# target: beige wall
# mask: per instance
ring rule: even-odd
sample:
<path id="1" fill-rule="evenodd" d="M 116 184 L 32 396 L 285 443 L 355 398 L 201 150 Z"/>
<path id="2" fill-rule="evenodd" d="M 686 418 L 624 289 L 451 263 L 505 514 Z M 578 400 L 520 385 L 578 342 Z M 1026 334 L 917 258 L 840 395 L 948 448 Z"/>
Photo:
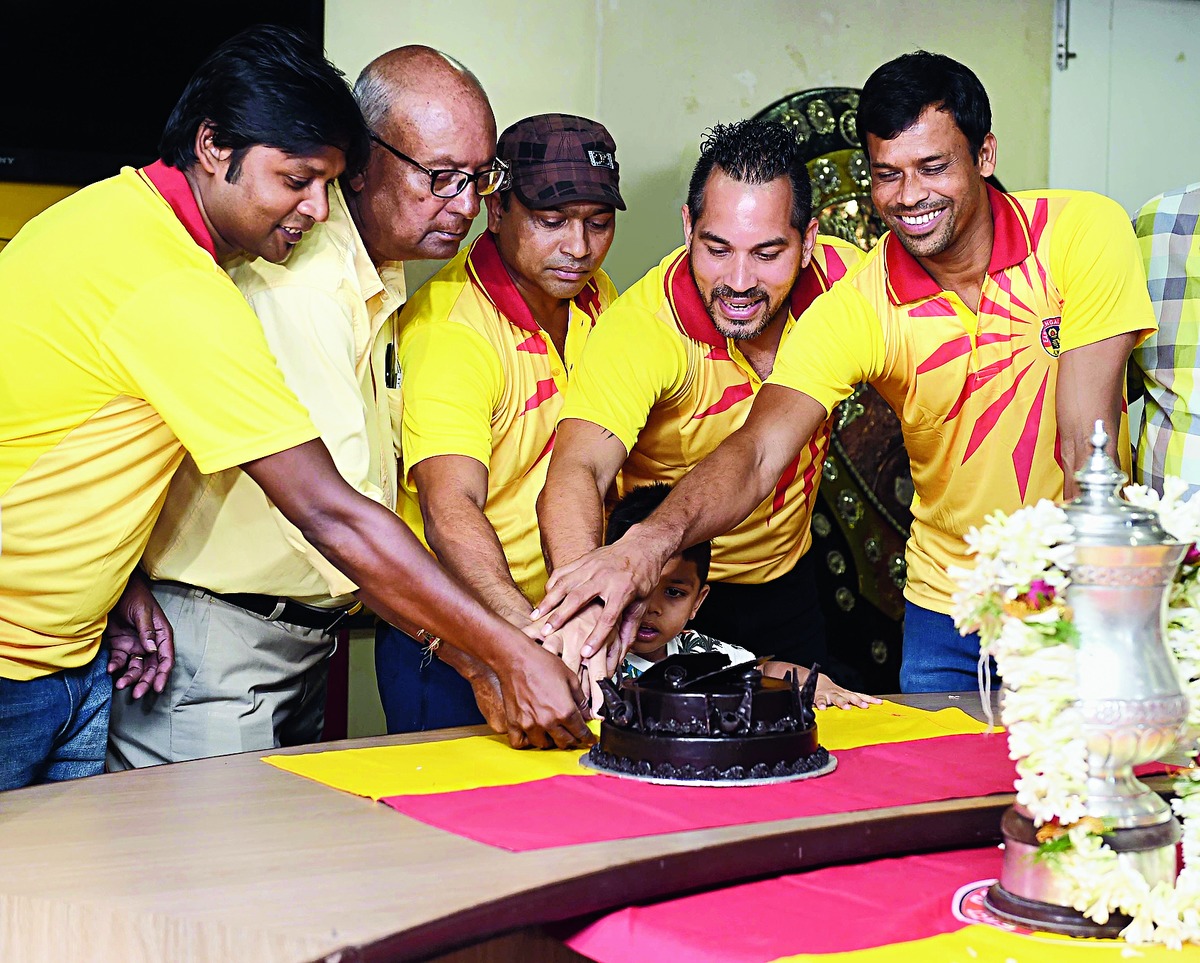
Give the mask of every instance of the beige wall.
<path id="1" fill-rule="evenodd" d="M 332 59 L 352 77 L 375 55 L 392 46 L 420 41 L 448 51 L 476 72 L 490 93 L 500 128 L 528 114 L 552 111 L 581 113 L 605 122 L 617 140 L 624 195 L 631 209 L 619 218 L 617 238 L 606 266 L 621 289 L 628 285 L 680 240 L 679 211 L 701 131 L 710 124 L 748 116 L 790 92 L 823 85 L 860 86 L 875 65 L 918 46 L 946 53 L 971 65 L 990 92 L 1000 147 L 999 177 L 1011 189 L 1045 185 L 1047 177 L 1048 101 L 1052 15 L 1052 0 L 841 0 L 837 3 L 796 0 L 327 0 L 326 47 Z"/>
<path id="2" fill-rule="evenodd" d="M 859 86 L 874 67 L 895 55 L 920 47 L 944 52 L 973 66 L 991 94 L 1000 149 L 999 177 L 1011 189 L 1045 185 L 1048 178 L 1049 108 L 1052 0 L 616 0 L 327 0 L 326 46 L 330 56 L 352 79 L 370 59 L 392 46 L 420 42 L 444 49 L 476 71 L 490 94 L 501 129 L 528 114 L 556 111 L 585 114 L 605 122 L 617 140 L 628 212 L 619 218 L 617 238 L 606 266 L 621 289 L 629 285 L 680 240 L 679 211 L 701 131 L 711 123 L 747 117 L 790 92 L 822 85 Z M 27 218 L 69 190 L 0 183 L 0 238 L 9 237 Z M 428 263 L 409 270 L 414 287 L 438 266 Z"/>

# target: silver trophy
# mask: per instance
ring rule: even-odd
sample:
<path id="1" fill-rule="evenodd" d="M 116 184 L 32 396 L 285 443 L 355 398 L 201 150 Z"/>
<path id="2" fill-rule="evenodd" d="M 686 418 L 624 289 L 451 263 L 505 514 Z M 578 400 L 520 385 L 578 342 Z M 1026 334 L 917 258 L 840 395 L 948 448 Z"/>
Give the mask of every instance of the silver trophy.
<path id="1" fill-rule="evenodd" d="M 1169 754 L 1188 717 L 1188 701 L 1164 635 L 1169 590 L 1189 546 L 1172 540 L 1159 525 L 1157 513 L 1125 503 L 1116 494 L 1127 479 L 1105 451 L 1109 439 L 1101 422 L 1097 422 L 1089 464 L 1075 475 L 1081 494 L 1064 508 L 1074 531 L 1074 552 L 1066 601 L 1072 607 L 1079 640 L 1077 708 L 1082 716 L 1088 756 L 1086 812 L 1105 822 L 1104 839 L 1122 862 L 1136 869 L 1151 886 L 1160 881 L 1173 884 L 1177 874 L 1176 849 L 1182 830 L 1167 804 L 1134 776 L 1133 767 Z M 1005 853 L 1001 880 L 990 889 L 985 902 L 999 916 L 1033 928 L 1081 936 L 1116 936 L 1130 920 L 1116 915 L 1101 926 L 1071 908 L 1066 884 L 1049 861 L 1034 859 L 1038 848 L 1034 824 L 1022 807 L 1013 806 L 1002 817 Z"/>

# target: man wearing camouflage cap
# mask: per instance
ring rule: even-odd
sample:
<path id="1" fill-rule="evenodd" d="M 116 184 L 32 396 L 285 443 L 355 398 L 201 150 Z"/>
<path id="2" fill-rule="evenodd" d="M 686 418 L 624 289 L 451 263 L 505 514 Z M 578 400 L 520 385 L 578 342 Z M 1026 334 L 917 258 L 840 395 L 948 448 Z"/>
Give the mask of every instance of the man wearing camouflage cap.
<path id="1" fill-rule="evenodd" d="M 496 612 L 519 628 L 528 628 L 532 606 L 541 599 L 547 577 L 535 513 L 568 377 L 597 318 L 616 294 L 600 267 L 614 238 L 615 210 L 623 210 L 614 140 L 600 123 L 570 115 L 544 114 L 520 120 L 501 135 L 496 156 L 509 170 L 501 191 L 486 198 L 489 229 L 466 251 L 457 256 L 409 301 L 400 318 L 402 472 L 398 512 L 446 566 Z M 376 643 L 377 674 L 389 733 L 478 723 L 500 711 L 492 671 L 434 639 L 419 642 L 395 628 L 382 627 Z"/>

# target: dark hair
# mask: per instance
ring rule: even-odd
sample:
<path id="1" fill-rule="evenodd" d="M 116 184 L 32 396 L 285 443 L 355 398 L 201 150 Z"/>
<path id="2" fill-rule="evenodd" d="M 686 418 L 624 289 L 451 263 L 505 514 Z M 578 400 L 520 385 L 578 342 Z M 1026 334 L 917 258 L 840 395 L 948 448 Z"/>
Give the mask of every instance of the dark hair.
<path id="1" fill-rule="evenodd" d="M 342 73 L 327 60 L 319 47 L 305 35 L 280 26 L 260 25 L 246 29 L 221 45 L 202 63 L 185 88 L 168 119 L 158 148 L 165 164 L 183 170 L 197 162 L 194 146 L 197 129 L 207 121 L 213 128 L 214 145 L 234 150 L 226 179 L 235 180 L 245 153 L 251 146 L 264 145 L 293 154 L 305 154 L 329 145 L 345 152 L 348 173 L 362 168 L 370 143 L 359 109 Z"/>
<path id="2" fill-rule="evenodd" d="M 857 116 L 857 125 L 865 147 L 867 132 L 882 140 L 890 140 L 916 123 L 923 111 L 931 106 L 949 113 L 966 138 L 973 157 L 977 158 L 986 136 L 991 130 L 991 111 L 987 93 L 976 75 L 966 66 L 944 55 L 920 50 L 901 56 L 877 68 L 866 81 L 861 92 Z"/>
<path id="3" fill-rule="evenodd" d="M 612 544 L 620 538 L 634 525 L 646 519 L 668 497 L 672 486 L 664 481 L 633 488 L 619 499 L 612 511 L 607 524 L 605 544 Z M 701 586 L 707 581 L 711 557 L 711 543 L 706 540 L 685 549 L 680 553 L 684 559 L 695 564 Z"/>
<path id="4" fill-rule="evenodd" d="M 803 152 L 794 135 L 781 123 L 756 119 L 747 119 L 736 123 L 715 125 L 702 134 L 700 154 L 689 183 L 687 204 L 693 224 L 702 216 L 706 183 L 715 166 L 735 181 L 754 185 L 764 184 L 784 176 L 790 178 L 793 195 L 791 225 L 803 232 L 812 218 L 812 188 Z"/>

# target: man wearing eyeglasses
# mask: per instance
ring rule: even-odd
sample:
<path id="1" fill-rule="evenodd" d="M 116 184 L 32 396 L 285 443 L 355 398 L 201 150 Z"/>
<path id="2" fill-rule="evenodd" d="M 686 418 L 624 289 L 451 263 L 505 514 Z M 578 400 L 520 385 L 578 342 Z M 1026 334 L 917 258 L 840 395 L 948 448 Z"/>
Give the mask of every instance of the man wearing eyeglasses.
<path id="1" fill-rule="evenodd" d="M 363 69 L 354 92 L 371 133 L 372 149 L 366 165 L 329 190 L 329 219 L 309 234 L 283 266 L 260 259 L 239 262 L 228 271 L 257 314 L 287 382 L 309 411 L 342 476 L 360 491 L 392 509 L 396 499 L 396 461 L 387 390 L 394 382 L 393 321 L 405 298 L 403 261 L 452 257 L 480 209 L 480 197 L 498 188 L 502 171 L 495 163 L 495 121 L 487 98 L 477 79 L 461 65 L 428 47 L 412 46 L 389 51 Z M 189 458 L 177 474 L 143 560 L 157 598 L 174 630 L 178 661 L 164 691 L 136 701 L 118 692 L 112 718 L 109 767 L 122 768 L 317 741 L 322 731 L 329 660 L 337 627 L 356 607 L 352 584 L 324 560 L 279 513 L 250 479 L 238 469 L 203 476 Z"/>
<path id="2" fill-rule="evenodd" d="M 614 140 L 600 123 L 576 116 L 546 113 L 519 121 L 501 135 L 496 156 L 509 172 L 499 192 L 486 197 L 489 230 L 415 295 L 401 314 L 398 356 L 402 373 L 402 477 L 398 511 L 452 573 L 496 613 L 524 630 L 547 580 L 534 507 L 544 480 L 566 381 L 598 316 L 616 295 L 601 267 L 615 234 L 615 210 L 623 210 Z M 447 646 L 425 646 L 396 629 L 381 629 L 376 642 L 376 667 L 389 733 L 479 723 L 499 710 L 491 670 Z"/>

